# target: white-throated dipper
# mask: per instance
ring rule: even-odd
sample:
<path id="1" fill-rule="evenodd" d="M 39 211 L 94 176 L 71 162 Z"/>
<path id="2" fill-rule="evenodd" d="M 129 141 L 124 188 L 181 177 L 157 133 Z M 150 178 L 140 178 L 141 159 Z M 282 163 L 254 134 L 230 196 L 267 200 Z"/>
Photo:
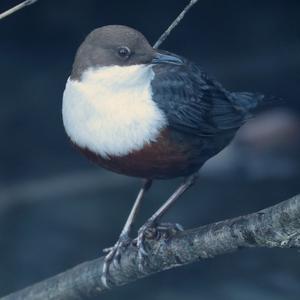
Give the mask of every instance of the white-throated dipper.
<path id="1" fill-rule="evenodd" d="M 71 141 L 81 152 L 104 168 L 118 173 L 142 178 L 144 182 L 117 243 L 107 250 L 102 280 L 107 286 L 107 276 L 110 263 L 119 259 L 122 252 L 130 242 L 130 231 L 142 198 L 154 179 L 166 179 L 183 176 L 183 182 L 159 210 L 140 228 L 136 241 L 141 262 L 146 254 L 143 244 L 147 230 L 155 226 L 166 211 L 195 181 L 198 171 L 205 162 L 224 148 L 233 138 L 238 129 L 260 108 L 273 102 L 273 98 L 267 98 L 260 94 L 241 92 L 229 92 L 213 79 L 208 76 L 198 66 L 182 57 L 168 52 L 152 48 L 145 37 L 139 32 L 126 26 L 112 25 L 96 29 L 88 35 L 77 51 L 71 75 L 67 82 L 63 98 L 63 120 L 66 131 Z"/>

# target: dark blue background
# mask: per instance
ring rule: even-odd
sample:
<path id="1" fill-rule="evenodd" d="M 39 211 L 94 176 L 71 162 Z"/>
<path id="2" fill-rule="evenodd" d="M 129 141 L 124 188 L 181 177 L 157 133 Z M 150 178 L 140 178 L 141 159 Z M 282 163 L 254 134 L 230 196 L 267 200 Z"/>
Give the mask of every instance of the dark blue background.
<path id="1" fill-rule="evenodd" d="M 55 274 L 81 262 L 99 256 L 103 247 L 109 246 L 116 240 L 139 186 L 138 180 L 125 178 L 99 169 L 77 154 L 69 144 L 63 129 L 61 114 L 61 101 L 65 83 L 70 71 L 76 49 L 86 35 L 96 27 L 109 24 L 124 24 L 140 30 L 153 44 L 188 1 L 156 0 L 149 1 L 91 0 L 54 1 L 40 0 L 38 3 L 0 21 L 0 265 L 0 296 Z M 203 66 L 230 90 L 259 92 L 280 96 L 286 100 L 286 106 L 296 112 L 300 110 L 300 1 L 258 1 L 201 0 L 174 31 L 161 48 L 183 55 Z M 104 299 L 126 299 L 130 297 L 148 299 L 235 299 L 240 300 L 299 299 L 300 287 L 299 254 L 294 250 L 277 250 L 253 249 L 203 262 L 154 276 L 106 294 Z M 299 173 L 286 175 L 279 170 L 279 176 L 258 178 L 236 170 L 210 174 L 201 177 L 197 186 L 184 197 L 168 216 L 167 220 L 179 222 L 190 227 L 254 211 L 273 204 L 299 192 Z M 175 187 L 175 182 L 161 182 L 155 185 L 141 214 L 140 223 L 153 212 Z M 5 0 L 0 2 L 0 11 L 4 11 L 18 2 Z M 295 153 L 295 164 L 299 162 L 299 155 Z M 246 163 L 249 158 L 246 154 L 242 159 Z M 232 160 L 226 163 L 229 170 Z"/>

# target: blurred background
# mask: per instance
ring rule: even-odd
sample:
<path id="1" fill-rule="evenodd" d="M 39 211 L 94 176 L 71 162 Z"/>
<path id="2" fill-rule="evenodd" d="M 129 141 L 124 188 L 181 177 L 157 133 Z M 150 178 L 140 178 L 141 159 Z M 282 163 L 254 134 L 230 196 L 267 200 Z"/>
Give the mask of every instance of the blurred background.
<path id="1" fill-rule="evenodd" d="M 112 245 L 117 239 L 140 185 L 139 180 L 113 174 L 95 166 L 79 155 L 69 144 L 63 129 L 61 114 L 61 101 L 65 83 L 70 71 L 75 51 L 85 36 L 96 27 L 109 24 L 125 24 L 140 30 L 153 44 L 188 1 L 175 0 L 127 1 L 116 0 L 104 1 L 53 1 L 41 0 L 36 4 L 0 21 L 0 74 L 1 78 L 0 101 L 0 296 L 11 292 L 46 278 L 82 262 L 101 256 L 101 249 Z M 270 0 L 235 1 L 201 0 L 174 31 L 161 48 L 180 54 L 198 63 L 230 90 L 260 92 L 281 97 L 286 100 L 285 108 L 267 112 L 259 116 L 241 129 L 232 145 L 206 164 L 197 185 L 184 196 L 166 217 L 165 221 L 178 222 L 188 228 L 252 212 L 274 204 L 300 192 L 300 25 L 300 1 Z M 300 255 L 294 249 L 250 249 L 162 273 L 111 291 L 102 296 L 103 299 L 150 299 L 263 300 L 300 299 Z M 139 226 L 167 198 L 179 181 L 156 182 L 145 203 L 139 218 Z M 18 1 L 2 0 L 0 6 L 1 12 L 18 3 Z"/>

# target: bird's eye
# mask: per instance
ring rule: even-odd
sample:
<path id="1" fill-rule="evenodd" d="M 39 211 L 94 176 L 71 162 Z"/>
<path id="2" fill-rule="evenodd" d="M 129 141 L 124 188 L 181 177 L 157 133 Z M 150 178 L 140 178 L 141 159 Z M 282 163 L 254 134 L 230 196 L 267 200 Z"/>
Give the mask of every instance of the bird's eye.
<path id="1" fill-rule="evenodd" d="M 127 47 L 120 47 L 118 50 L 118 54 L 121 58 L 125 58 L 129 56 L 131 52 L 129 48 Z"/>

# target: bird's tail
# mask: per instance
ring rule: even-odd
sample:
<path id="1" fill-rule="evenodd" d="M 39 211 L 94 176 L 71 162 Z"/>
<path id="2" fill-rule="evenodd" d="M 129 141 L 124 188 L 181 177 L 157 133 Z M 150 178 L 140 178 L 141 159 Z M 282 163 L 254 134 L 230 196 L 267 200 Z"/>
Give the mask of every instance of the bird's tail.
<path id="1" fill-rule="evenodd" d="M 283 105 L 284 103 L 283 99 L 277 97 L 271 96 L 266 96 L 258 93 L 240 92 L 234 92 L 232 93 L 231 94 L 231 98 L 234 102 L 235 107 L 239 110 L 245 114 L 245 117 L 251 117 L 257 114 L 258 113 L 274 107 L 278 107 Z"/>

